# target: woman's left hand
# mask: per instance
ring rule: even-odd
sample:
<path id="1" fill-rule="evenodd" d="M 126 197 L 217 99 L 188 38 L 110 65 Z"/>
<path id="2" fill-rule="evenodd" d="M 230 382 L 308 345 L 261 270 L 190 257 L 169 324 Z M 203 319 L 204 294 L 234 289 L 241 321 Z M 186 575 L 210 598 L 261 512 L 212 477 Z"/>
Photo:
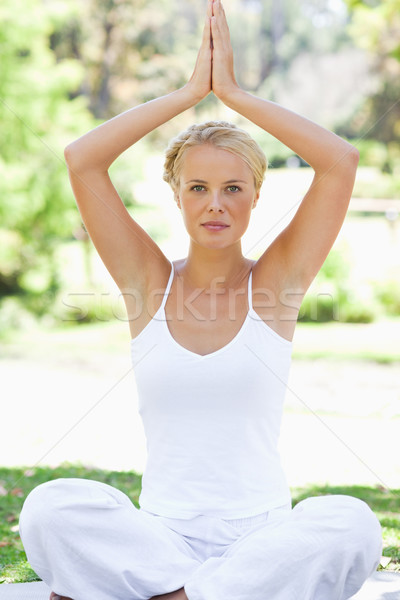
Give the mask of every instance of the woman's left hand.
<path id="1" fill-rule="evenodd" d="M 212 0 L 208 0 L 206 18 L 204 26 L 201 46 L 198 55 L 194 71 L 188 83 L 186 84 L 185 89 L 191 92 L 195 99 L 196 103 L 199 102 L 211 92 L 212 66 L 212 56 L 211 25 L 210 23 L 212 15 Z"/>
<path id="2" fill-rule="evenodd" d="M 235 78 L 234 69 L 233 51 L 230 39 L 230 33 L 224 9 L 220 0 L 214 0 L 212 7 L 211 27 L 213 47 L 212 55 L 213 59 L 212 68 L 212 89 L 215 95 L 222 101 L 239 88 Z"/>

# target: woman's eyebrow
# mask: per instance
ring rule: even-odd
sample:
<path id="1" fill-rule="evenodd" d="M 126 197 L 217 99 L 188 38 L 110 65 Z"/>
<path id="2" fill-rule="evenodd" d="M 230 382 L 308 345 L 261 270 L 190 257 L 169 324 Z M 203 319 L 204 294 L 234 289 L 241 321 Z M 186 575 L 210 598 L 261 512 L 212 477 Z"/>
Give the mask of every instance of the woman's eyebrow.
<path id="1" fill-rule="evenodd" d="M 233 180 L 229 180 L 222 183 L 225 185 L 225 184 L 238 183 L 247 183 L 246 181 L 237 179 L 231 179 Z M 186 184 L 191 183 L 200 183 L 204 184 L 208 183 L 207 181 L 200 179 L 193 179 L 185 182 Z"/>
<path id="2" fill-rule="evenodd" d="M 235 179 L 234 179 L 227 181 L 223 182 L 224 184 L 235 183 L 247 183 L 247 181 L 243 180 Z"/>

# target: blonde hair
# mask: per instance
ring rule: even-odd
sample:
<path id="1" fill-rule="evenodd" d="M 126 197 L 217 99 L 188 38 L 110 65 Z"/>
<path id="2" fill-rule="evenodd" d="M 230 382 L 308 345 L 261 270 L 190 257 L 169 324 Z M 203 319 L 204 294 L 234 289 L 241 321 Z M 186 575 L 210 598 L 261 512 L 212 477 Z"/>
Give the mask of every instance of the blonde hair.
<path id="1" fill-rule="evenodd" d="M 170 184 L 175 194 L 179 189 L 179 177 L 183 165 L 185 151 L 192 147 L 200 145 L 209 144 L 232 153 L 244 160 L 253 173 L 256 191 L 260 190 L 268 164 L 264 153 L 260 147 L 248 133 L 231 123 L 223 121 L 210 121 L 202 124 L 195 124 L 179 134 L 176 138 L 172 139 L 166 151 L 163 179 Z"/>

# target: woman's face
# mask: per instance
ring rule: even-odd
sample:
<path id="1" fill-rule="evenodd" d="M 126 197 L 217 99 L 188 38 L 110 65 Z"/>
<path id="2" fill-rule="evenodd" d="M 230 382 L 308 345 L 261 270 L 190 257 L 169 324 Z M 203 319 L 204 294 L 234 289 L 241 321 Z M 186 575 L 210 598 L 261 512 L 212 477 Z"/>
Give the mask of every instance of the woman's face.
<path id="1" fill-rule="evenodd" d="M 176 201 L 181 211 L 186 228 L 192 240 L 203 246 L 214 248 L 225 248 L 239 241 L 247 229 L 252 209 L 256 206 L 259 195 L 255 188 L 253 173 L 247 164 L 238 156 L 228 151 L 207 144 L 189 148 L 184 155 L 182 168 L 179 179 L 180 187 L 176 194 Z"/>

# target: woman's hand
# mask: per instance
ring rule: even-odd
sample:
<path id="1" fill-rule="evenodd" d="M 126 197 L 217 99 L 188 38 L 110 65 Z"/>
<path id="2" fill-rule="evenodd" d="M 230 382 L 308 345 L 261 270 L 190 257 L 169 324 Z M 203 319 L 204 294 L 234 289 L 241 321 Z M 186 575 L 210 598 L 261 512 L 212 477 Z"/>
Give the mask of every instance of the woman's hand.
<path id="1" fill-rule="evenodd" d="M 240 89 L 236 81 L 234 73 L 234 67 L 233 52 L 230 39 L 230 33 L 224 9 L 220 0 L 213 0 L 212 7 L 211 30 L 213 47 L 212 58 L 212 89 L 215 95 L 223 102 L 234 92 Z"/>
<path id="2" fill-rule="evenodd" d="M 208 95 L 211 91 L 212 87 L 211 83 L 212 77 L 212 47 L 211 28 L 212 6 L 212 0 L 208 0 L 207 11 L 201 46 L 197 58 L 196 64 L 192 76 L 186 85 L 185 88 L 191 92 L 198 102 Z"/>

